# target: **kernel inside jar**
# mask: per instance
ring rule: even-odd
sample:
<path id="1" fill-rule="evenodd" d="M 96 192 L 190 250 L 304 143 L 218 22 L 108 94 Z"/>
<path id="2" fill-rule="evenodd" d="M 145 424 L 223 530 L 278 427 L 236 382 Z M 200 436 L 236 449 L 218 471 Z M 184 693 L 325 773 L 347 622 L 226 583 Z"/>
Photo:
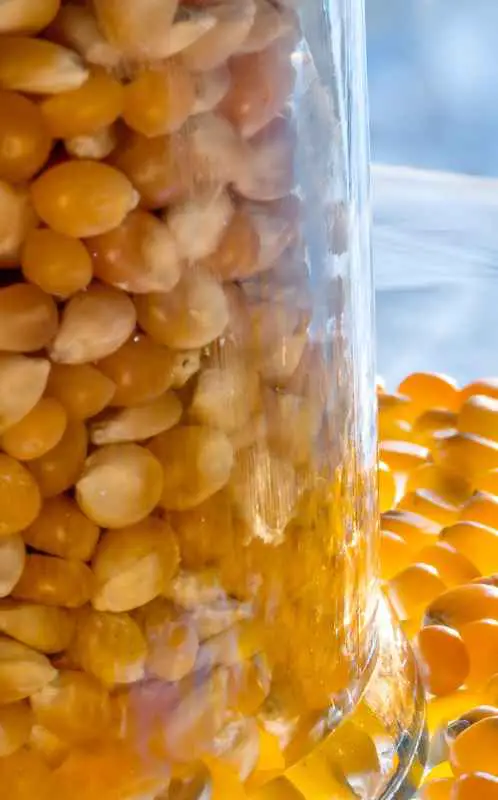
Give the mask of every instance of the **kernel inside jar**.
<path id="1" fill-rule="evenodd" d="M 360 689 L 373 646 L 364 576 L 369 571 L 365 531 L 347 526 L 356 516 L 340 444 L 323 397 L 313 396 L 314 355 L 328 345 L 313 339 L 308 299 L 295 290 L 309 279 L 301 241 L 303 208 L 294 167 L 296 142 L 292 108 L 295 73 L 293 52 L 300 35 L 298 17 L 284 4 L 134 0 L 53 3 L 24 1 L 24 16 L 8 25 L 0 10 L 0 101 L 13 112 L 0 126 L 0 140 L 17 144 L 16 158 L 0 157 L 0 204 L 10 222 L 0 226 L 0 266 L 15 269 L 15 281 L 7 271 L 0 292 L 0 443 L 0 524 L 2 554 L 0 624 L 0 709 L 13 707 L 5 716 L 6 743 L 0 766 L 24 790 L 19 774 L 25 764 L 39 780 L 38 795 L 87 800 L 157 800 L 207 788 L 215 798 L 244 797 L 263 786 L 266 772 L 277 778 L 292 759 L 268 721 L 274 712 L 289 730 L 344 704 L 345 691 Z M 425 460 L 426 449 L 389 455 L 383 474 L 383 511 L 394 503 L 394 472 Z M 351 768 L 379 769 L 371 739 L 357 736 L 361 751 Z M 361 474 L 354 495 L 367 496 L 374 477 Z M 429 596 L 441 583 L 434 566 L 421 567 L 432 578 Z M 297 797 L 302 791 L 282 777 L 281 784 Z M 341 386 L 338 408 L 350 400 Z M 295 778 L 309 786 L 306 769 Z M 402 418 L 401 435 L 414 420 Z M 27 777 L 27 796 L 36 791 Z"/>

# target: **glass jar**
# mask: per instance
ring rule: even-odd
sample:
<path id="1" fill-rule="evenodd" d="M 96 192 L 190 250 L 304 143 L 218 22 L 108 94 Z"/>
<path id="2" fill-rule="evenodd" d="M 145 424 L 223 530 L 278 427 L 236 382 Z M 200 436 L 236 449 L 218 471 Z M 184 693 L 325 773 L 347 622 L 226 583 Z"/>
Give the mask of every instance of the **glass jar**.
<path id="1" fill-rule="evenodd" d="M 0 4 L 0 257 L 2 285 L 0 292 L 0 546 L 3 552 L 0 573 L 0 782 L 9 800 L 202 800 L 291 800 L 390 796 L 402 785 L 406 798 L 414 785 L 423 739 L 423 710 L 411 655 L 384 605 L 377 580 L 376 460 L 372 282 L 369 247 L 368 157 L 362 2 L 352 0 L 130 0 L 27 0 Z"/>

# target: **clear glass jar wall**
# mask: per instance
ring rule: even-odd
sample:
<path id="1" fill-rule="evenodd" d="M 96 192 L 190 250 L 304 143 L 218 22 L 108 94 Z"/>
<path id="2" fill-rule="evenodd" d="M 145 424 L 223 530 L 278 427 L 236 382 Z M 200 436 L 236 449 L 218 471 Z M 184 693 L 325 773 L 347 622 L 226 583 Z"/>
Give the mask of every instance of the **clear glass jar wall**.
<path id="1" fill-rule="evenodd" d="M 114 800 L 373 797 L 399 768 L 398 737 L 409 728 L 410 677 L 397 692 L 406 718 L 394 715 L 378 622 L 372 296 L 369 250 L 368 165 L 362 4 L 356 0 L 69 0 L 8 0 L 0 5 L 0 593 L 0 782 L 8 800 Z M 384 690 L 366 701 L 354 735 L 339 724 L 357 705 L 377 663 L 384 664 Z M 343 736 L 313 761 L 301 760 L 332 731 Z M 378 725 L 388 746 L 382 764 L 372 732 Z M 398 653 L 401 670 L 409 657 L 393 637 L 383 650 Z M 361 740 L 366 763 L 348 762 Z"/>

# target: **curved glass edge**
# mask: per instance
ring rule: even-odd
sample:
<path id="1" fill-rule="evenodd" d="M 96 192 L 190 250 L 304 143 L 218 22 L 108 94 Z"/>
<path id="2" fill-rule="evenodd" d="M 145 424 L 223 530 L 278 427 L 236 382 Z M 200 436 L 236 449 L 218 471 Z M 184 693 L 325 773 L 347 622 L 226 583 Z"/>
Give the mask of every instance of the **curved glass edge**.
<path id="1" fill-rule="evenodd" d="M 277 777 L 267 776 L 269 780 L 250 793 L 251 800 L 273 800 L 277 797 L 287 800 L 304 800 L 308 798 L 328 797 L 341 800 L 407 800 L 414 796 L 421 781 L 427 760 L 428 740 L 425 722 L 424 692 L 418 677 L 413 654 L 394 615 L 383 599 L 379 605 L 376 621 L 379 629 L 379 648 L 374 670 L 370 675 L 363 693 L 353 710 L 330 731 L 324 719 L 302 729 L 300 737 L 296 741 L 300 746 L 300 752 L 292 751 L 293 758 L 285 774 Z"/>

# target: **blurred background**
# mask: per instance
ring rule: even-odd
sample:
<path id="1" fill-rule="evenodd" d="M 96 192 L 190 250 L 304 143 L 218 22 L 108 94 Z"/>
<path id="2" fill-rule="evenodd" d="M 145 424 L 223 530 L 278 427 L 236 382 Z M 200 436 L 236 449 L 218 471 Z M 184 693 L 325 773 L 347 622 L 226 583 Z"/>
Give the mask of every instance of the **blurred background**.
<path id="1" fill-rule="evenodd" d="M 481 175 L 498 176 L 498 105 L 495 101 L 498 84 L 498 1 L 488 0 L 366 0 L 367 18 L 372 147 L 374 161 Z"/>
<path id="2" fill-rule="evenodd" d="M 378 372 L 385 376 L 391 389 L 409 371 L 430 369 L 450 373 L 463 383 L 484 375 L 498 375 L 498 184 L 491 179 L 498 177 L 498 105 L 495 100 L 498 83 L 498 2 L 491 0 L 366 0 L 372 155 L 374 163 L 390 166 L 373 169 L 374 221 L 373 245 L 377 295 Z M 476 176 L 471 178 L 453 177 L 446 173 Z"/>

